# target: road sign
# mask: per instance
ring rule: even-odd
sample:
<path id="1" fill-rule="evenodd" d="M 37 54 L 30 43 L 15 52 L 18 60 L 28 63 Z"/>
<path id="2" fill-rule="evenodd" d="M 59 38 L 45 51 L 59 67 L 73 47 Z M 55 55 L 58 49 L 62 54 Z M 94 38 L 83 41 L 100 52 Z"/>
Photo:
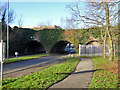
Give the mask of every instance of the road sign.
<path id="1" fill-rule="evenodd" d="M 17 52 L 15 52 L 16 57 L 16 59 L 19 53 Z"/>
<path id="2" fill-rule="evenodd" d="M 5 42 L 4 44 L 2 40 L 0 43 L 0 61 L 5 59 Z"/>

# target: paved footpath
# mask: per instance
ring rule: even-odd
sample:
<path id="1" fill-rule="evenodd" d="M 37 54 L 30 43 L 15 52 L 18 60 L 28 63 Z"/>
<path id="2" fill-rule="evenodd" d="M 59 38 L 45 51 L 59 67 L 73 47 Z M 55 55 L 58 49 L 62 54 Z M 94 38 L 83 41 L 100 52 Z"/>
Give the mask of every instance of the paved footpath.
<path id="1" fill-rule="evenodd" d="M 66 78 L 60 82 L 57 83 L 50 87 L 49 89 L 52 88 L 88 88 L 89 84 L 92 79 L 93 72 L 94 72 L 93 68 L 93 64 L 91 60 L 92 59 L 81 58 L 81 60 L 77 66 L 75 72 L 74 72 Z"/>

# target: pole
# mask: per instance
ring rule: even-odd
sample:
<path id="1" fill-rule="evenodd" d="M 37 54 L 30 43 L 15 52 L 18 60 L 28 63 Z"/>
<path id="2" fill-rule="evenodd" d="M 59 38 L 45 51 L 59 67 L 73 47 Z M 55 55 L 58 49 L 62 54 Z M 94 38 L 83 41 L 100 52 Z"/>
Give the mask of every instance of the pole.
<path id="1" fill-rule="evenodd" d="M 2 51 L 1 55 L 2 53 L 1 58 L 1 83 L 0 86 L 1 84 L 0 89 L 2 89 L 2 85 L 3 77 L 3 46 L 2 33 L 2 13 L 0 13 L 1 19 L 1 41 L 2 47 Z M 1 3 L 1 8 L 0 6 L 2 12 L 2 1 Z"/>
<path id="2" fill-rule="evenodd" d="M 3 40 L 1 40 L 2 50 L 2 51 L 1 55 L 2 53 L 1 57 L 2 55 L 1 60 L 1 85 L 2 87 L 3 75 Z"/>
<path id="3" fill-rule="evenodd" d="M 79 46 L 79 56 L 81 56 L 82 45 L 80 43 Z"/>
<path id="4" fill-rule="evenodd" d="M 0 31 L 1 35 L 0 40 L 2 40 L 2 0 L 1 2 L 1 8 L 0 6 L 1 9 L 0 11 L 1 23 L 0 27 L 1 26 L 0 30 L 1 29 Z"/>
<path id="5" fill-rule="evenodd" d="M 7 5 L 7 62 L 9 59 L 9 0 L 8 0 Z"/>

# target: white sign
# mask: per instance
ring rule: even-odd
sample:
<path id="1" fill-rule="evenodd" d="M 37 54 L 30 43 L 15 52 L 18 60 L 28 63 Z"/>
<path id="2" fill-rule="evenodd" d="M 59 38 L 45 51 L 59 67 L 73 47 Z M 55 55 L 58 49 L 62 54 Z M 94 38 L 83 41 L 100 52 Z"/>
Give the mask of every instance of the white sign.
<path id="1" fill-rule="evenodd" d="M 0 61 L 5 59 L 5 43 L 2 42 L 4 41 L 0 42 Z"/>
<path id="2" fill-rule="evenodd" d="M 18 55 L 18 52 L 15 52 L 15 55 Z"/>
<path id="3" fill-rule="evenodd" d="M 17 55 L 20 53 L 16 52 L 15 53 L 17 59 Z"/>

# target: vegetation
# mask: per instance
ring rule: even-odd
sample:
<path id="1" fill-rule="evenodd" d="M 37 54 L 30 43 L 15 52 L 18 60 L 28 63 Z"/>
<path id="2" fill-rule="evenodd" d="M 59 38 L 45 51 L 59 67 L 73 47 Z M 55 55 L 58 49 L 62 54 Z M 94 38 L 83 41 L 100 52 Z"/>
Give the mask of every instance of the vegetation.
<path id="1" fill-rule="evenodd" d="M 25 53 L 26 45 L 26 44 L 32 40 L 32 38 L 30 37 L 34 36 L 34 35 L 36 31 L 31 29 L 18 28 L 14 28 L 13 31 L 13 33 L 14 31 L 13 36 L 10 40 L 10 55 L 14 55 L 15 52 L 19 52 L 20 55 L 23 55 Z"/>
<path id="2" fill-rule="evenodd" d="M 90 82 L 89 88 L 117 88 L 118 86 L 118 62 L 113 62 L 109 61 L 109 59 L 108 58 L 104 59 L 103 57 L 93 57 L 92 60 L 94 64 L 94 70 L 96 70 L 93 75 L 93 77 L 91 83 Z M 116 57 L 115 59 L 117 59 Z"/>
<path id="3" fill-rule="evenodd" d="M 38 58 L 45 56 L 48 56 L 50 54 L 41 54 L 37 55 L 33 55 L 23 56 L 15 58 L 9 58 L 8 62 L 6 58 L 4 61 L 4 63 L 8 63 L 20 61 L 25 60 Z"/>
<path id="4" fill-rule="evenodd" d="M 83 14 L 83 10 L 80 7 L 81 4 L 79 3 L 74 3 L 67 6 L 67 8 L 71 13 L 72 14 L 71 18 L 65 20 L 69 21 L 67 22 L 70 23 L 76 23 L 76 25 L 80 25 L 81 23 L 81 22 L 87 27 L 95 26 L 99 26 L 103 28 L 100 29 L 101 34 L 100 32 L 101 36 L 101 40 L 103 40 L 104 44 L 104 57 L 106 57 L 106 42 L 108 39 L 110 46 L 110 51 L 111 49 L 110 56 L 110 60 L 112 60 L 113 62 L 114 56 L 114 52 L 113 43 L 112 32 L 110 26 L 110 25 L 114 25 L 117 24 L 116 19 L 116 18 L 118 14 L 118 12 L 117 12 L 118 10 L 116 10 L 118 3 L 119 2 L 94 2 L 91 0 L 90 1 L 85 3 L 86 7 L 84 12 Z M 85 0 L 87 1 L 89 0 Z"/>
<path id="5" fill-rule="evenodd" d="M 93 27 L 88 28 L 88 30 L 92 37 L 96 38 L 100 43 L 104 43 L 103 42 L 101 39 L 101 31 L 100 31 L 102 27 L 95 26 L 91 26 Z"/>
<path id="6" fill-rule="evenodd" d="M 61 80 L 67 76 L 69 75 L 67 74 L 73 72 L 75 68 L 79 61 L 79 59 L 73 58 L 68 58 L 66 61 L 60 64 L 55 65 L 41 71 L 34 73 L 30 75 L 28 75 L 24 77 L 16 78 L 12 78 L 4 79 L 3 82 L 3 88 L 45 88 L 43 89 L 47 88 L 53 84 Z"/>
<path id="7" fill-rule="evenodd" d="M 89 37 L 88 35 L 89 31 L 86 29 L 87 30 L 83 29 L 85 30 L 81 29 L 69 29 L 71 30 L 67 30 L 62 34 L 65 36 L 65 40 L 69 41 L 70 42 L 75 45 L 76 49 L 78 49 L 78 47 L 79 43 L 84 44 L 86 43 Z"/>
<path id="8" fill-rule="evenodd" d="M 40 41 L 47 51 L 51 51 L 50 50 L 54 44 L 58 42 L 59 41 L 64 40 L 64 38 L 63 34 L 64 30 L 62 29 L 42 29 L 44 30 L 40 30 L 39 33 L 39 39 Z"/>
<path id="9" fill-rule="evenodd" d="M 79 29 L 74 29 L 64 30 L 66 31 L 62 34 L 65 36 L 65 40 L 69 41 L 75 45 L 77 50 L 79 48 L 78 45 L 79 43 L 83 45 L 84 45 L 89 41 L 90 37 L 92 37 L 96 39 L 101 43 L 103 43 L 103 41 L 101 41 L 101 33 L 100 35 L 101 32 L 100 31 L 101 27 L 95 26 L 89 28 L 83 29 L 85 28 Z"/>
<path id="10" fill-rule="evenodd" d="M 64 40 L 62 41 L 67 41 L 75 45 L 76 49 L 78 49 L 78 45 L 79 43 L 84 44 L 85 44 L 90 36 L 87 34 L 91 32 L 91 31 L 90 29 L 72 29 L 68 30 L 58 29 L 43 29 L 45 30 L 40 30 L 39 33 L 39 38 L 44 47 L 49 51 L 53 45 L 59 41 Z M 92 31 L 92 34 L 93 33 L 97 32 L 95 31 L 96 30 Z"/>

